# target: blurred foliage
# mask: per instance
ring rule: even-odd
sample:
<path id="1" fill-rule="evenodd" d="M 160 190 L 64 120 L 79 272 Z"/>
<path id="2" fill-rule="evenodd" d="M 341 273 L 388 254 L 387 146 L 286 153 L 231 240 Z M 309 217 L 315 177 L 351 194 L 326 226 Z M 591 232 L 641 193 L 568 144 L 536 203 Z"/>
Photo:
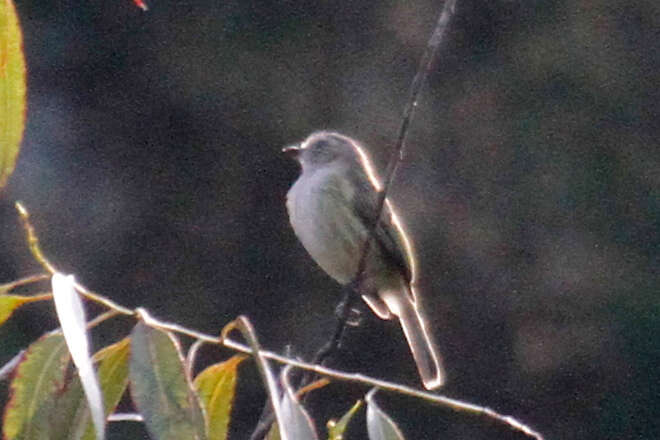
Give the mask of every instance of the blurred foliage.
<path id="1" fill-rule="evenodd" d="M 12 0 L 3 0 L 0 4 L 0 190 L 2 190 L 13 171 L 19 150 L 25 122 L 25 106 L 26 82 L 25 61 L 22 46 L 22 36 L 15 9 Z"/>

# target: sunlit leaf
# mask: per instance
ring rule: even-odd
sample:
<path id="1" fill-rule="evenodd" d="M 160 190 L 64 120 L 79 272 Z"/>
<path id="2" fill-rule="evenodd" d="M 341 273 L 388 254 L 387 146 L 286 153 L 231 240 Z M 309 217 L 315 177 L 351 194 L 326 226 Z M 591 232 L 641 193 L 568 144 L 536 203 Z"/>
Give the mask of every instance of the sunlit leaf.
<path id="1" fill-rule="evenodd" d="M 0 0 L 0 189 L 6 184 L 7 180 L 13 171 L 19 150 L 24 128 L 25 118 L 25 104 L 26 86 L 25 63 L 22 45 L 22 36 L 15 8 L 11 0 Z"/>
<path id="2" fill-rule="evenodd" d="M 362 401 L 358 400 L 353 406 L 350 410 L 343 415 L 339 421 L 330 420 L 327 425 L 328 429 L 328 440 L 343 440 L 343 437 L 349 423 L 353 417 L 357 412 L 362 405 Z"/>
<path id="3" fill-rule="evenodd" d="M 55 392 L 63 387 L 69 355 L 63 336 L 59 333 L 51 333 L 41 338 L 30 346 L 16 370 L 14 378 L 10 386 L 10 399 L 5 408 L 3 431 L 5 440 L 40 438 L 37 431 L 41 428 L 37 421 L 42 421 L 44 417 L 36 417 L 39 410 L 43 414 L 47 406 L 52 403 L 52 397 Z"/>
<path id="4" fill-rule="evenodd" d="M 104 399 L 105 416 L 111 413 L 117 405 L 127 386 L 128 378 L 129 339 L 126 338 L 119 342 L 104 348 L 94 355 L 94 359 L 98 364 L 98 375 Z M 61 438 L 92 440 L 96 439 L 95 431 L 79 380 L 75 380 L 66 393 L 60 397 L 60 406 L 64 407 L 81 408 L 81 412 L 72 414 L 67 427 L 69 434 Z"/>
<path id="5" fill-rule="evenodd" d="M 82 302 L 74 287 L 74 279 L 72 275 L 66 276 L 56 272 L 52 278 L 52 289 L 57 315 L 70 353 L 77 370 L 91 413 L 96 432 L 96 439 L 105 440 L 105 420 L 102 397 L 99 383 L 95 373 L 89 351 L 86 320 Z"/>
<path id="6" fill-rule="evenodd" d="M 375 387 L 366 395 L 367 409 L 367 428 L 369 440 L 404 440 L 403 435 L 395 423 L 376 403 L 373 398 L 376 391 Z"/>
<path id="7" fill-rule="evenodd" d="M 265 438 L 265 440 L 281 440 L 279 429 L 279 426 L 277 422 L 274 422 Z"/>
<path id="8" fill-rule="evenodd" d="M 13 313 L 17 309 L 22 305 L 42 299 L 41 297 L 35 297 L 16 295 L 0 295 L 0 325 L 4 323 Z"/>
<path id="9" fill-rule="evenodd" d="M 102 349 L 94 355 L 94 361 L 98 362 L 98 368 L 97 372 L 103 394 L 104 400 L 105 416 L 111 414 L 119 403 L 128 385 L 128 364 L 130 352 L 130 339 L 126 338 L 118 342 Z M 94 426 L 90 421 L 83 437 L 84 440 L 94 440 Z"/>
<path id="10" fill-rule="evenodd" d="M 134 402 L 142 415 L 147 429 L 152 437 L 159 440 L 205 439 L 204 419 L 197 395 L 193 391 L 185 375 L 182 356 L 175 338 L 170 334 L 151 328 L 140 321 L 131 332 L 131 354 L 129 364 L 129 373 L 131 392 Z"/>
<path id="11" fill-rule="evenodd" d="M 209 440 L 223 440 L 227 438 L 231 412 L 235 391 L 237 376 L 237 366 L 247 357 L 240 355 L 235 355 L 227 361 L 212 365 L 208 367 L 204 370 L 195 378 L 194 385 L 200 397 L 201 402 L 205 410 L 208 436 Z"/>

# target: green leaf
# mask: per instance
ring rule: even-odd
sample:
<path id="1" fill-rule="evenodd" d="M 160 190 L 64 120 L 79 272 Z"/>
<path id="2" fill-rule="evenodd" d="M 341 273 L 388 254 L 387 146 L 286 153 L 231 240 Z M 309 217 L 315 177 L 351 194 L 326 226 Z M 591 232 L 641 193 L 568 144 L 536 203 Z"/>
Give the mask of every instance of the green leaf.
<path id="1" fill-rule="evenodd" d="M 5 427 L 5 434 L 8 439 L 33 440 L 61 439 L 72 440 L 93 440 L 97 438 L 79 376 L 74 375 L 68 383 L 65 379 L 66 367 L 69 359 L 63 337 L 59 334 L 54 334 L 59 340 L 40 347 L 42 352 L 63 353 L 65 362 L 53 369 L 61 372 L 55 386 L 36 394 L 38 398 L 31 399 L 36 410 L 34 414 L 23 422 L 23 428 L 18 430 L 16 435 L 7 431 L 8 426 Z M 107 414 L 114 410 L 126 388 L 128 380 L 129 339 L 127 338 L 101 350 L 93 357 L 99 364 L 98 373 Z M 33 354 L 33 346 L 41 342 L 39 341 L 29 348 L 25 356 L 26 360 L 18 366 L 17 378 L 24 373 L 21 369 L 27 360 L 37 363 L 43 360 Z M 31 383 L 48 380 L 37 376 L 25 377 Z M 52 366 L 52 362 L 44 362 L 44 367 Z M 25 404 L 18 404 L 15 409 L 19 409 Z M 6 413 L 11 413 L 9 407 Z M 6 417 L 5 423 L 9 423 Z"/>
<path id="2" fill-rule="evenodd" d="M 74 375 L 66 386 L 63 392 L 51 395 L 46 405 L 42 406 L 40 414 L 34 418 L 41 423 L 47 421 L 48 433 L 49 437 L 44 437 L 46 434 L 32 438 L 39 439 L 50 438 L 54 440 L 56 439 L 77 440 L 81 438 L 89 418 L 89 411 L 84 394 L 83 388 L 79 377 Z"/>
<path id="3" fill-rule="evenodd" d="M 237 376 L 237 366 L 247 357 L 240 355 L 236 355 L 226 361 L 212 365 L 207 368 L 197 375 L 194 381 L 194 386 L 198 393 L 202 404 L 205 410 L 207 431 L 210 440 L 223 440 L 227 439 L 231 412 L 235 391 Z"/>
<path id="4" fill-rule="evenodd" d="M 103 393 L 105 413 L 106 417 L 114 411 L 125 391 L 128 384 L 128 364 L 130 352 L 130 339 L 126 338 L 118 342 L 102 349 L 94 355 L 94 360 L 99 362 L 97 372 Z M 83 437 L 84 440 L 95 440 L 94 425 L 89 421 Z"/>
<path id="5" fill-rule="evenodd" d="M 278 423 L 274 422 L 265 438 L 265 440 L 281 440 Z"/>
<path id="6" fill-rule="evenodd" d="M 2 294 L 4 295 L 0 295 L 0 325 L 4 323 L 13 313 L 16 309 L 25 304 L 31 302 L 35 301 L 34 297 L 15 295 L 6 295 Z M 0 0 L 1 3 L 4 0 Z"/>
<path id="7" fill-rule="evenodd" d="M 69 354 L 63 336 L 59 333 L 50 333 L 31 344 L 17 368 L 12 382 L 10 386 L 10 399 L 6 407 L 4 416 L 3 431 L 5 440 L 38 438 L 47 439 L 37 431 L 43 428 L 44 412 L 48 413 L 47 407 L 53 404 L 52 395 L 63 387 L 65 380 L 66 368 L 69 361 Z"/>
<path id="8" fill-rule="evenodd" d="M 83 439 L 88 440 L 96 440 L 96 436 L 86 399 L 81 384 L 80 379 L 76 376 L 65 392 L 57 397 L 56 405 L 58 417 L 51 424 L 53 431 L 57 432 L 57 436 L 53 437 L 71 440 Z M 128 378 L 129 339 L 126 338 L 119 342 L 104 348 L 95 354 L 94 359 L 99 363 L 98 375 L 104 399 L 105 416 L 109 415 L 118 404 L 127 386 Z"/>
<path id="9" fill-rule="evenodd" d="M 88 405 L 80 379 L 76 374 L 62 392 L 54 393 L 34 419 L 42 425 L 47 427 L 46 433 L 41 433 L 44 429 L 39 430 L 41 436 L 34 437 L 41 440 L 45 438 L 73 440 L 97 440 Z M 127 338 L 119 342 L 104 348 L 95 355 L 94 359 L 99 362 L 98 374 L 103 392 L 105 407 L 105 416 L 114 410 L 126 388 L 128 381 L 129 338 Z"/>
<path id="10" fill-rule="evenodd" d="M 140 321 L 131 332 L 131 354 L 129 364 L 129 374 L 132 398 L 144 419 L 147 430 L 153 438 L 160 440 L 194 439 L 201 440 L 205 439 L 204 419 L 197 395 L 193 391 L 184 371 L 183 360 L 177 341 L 171 334 L 151 328 Z"/>
<path id="11" fill-rule="evenodd" d="M 25 123 L 25 104 L 26 86 L 25 61 L 22 46 L 22 36 L 15 8 L 11 0 L 0 0 L 0 189 L 5 185 L 14 168 L 16 159 L 19 151 Z"/>
<path id="12" fill-rule="evenodd" d="M 404 440 L 403 435 L 396 424 L 376 403 L 373 398 L 377 388 L 373 388 L 366 396 L 367 406 L 367 428 L 369 440 Z"/>
<path id="13" fill-rule="evenodd" d="M 327 425 L 329 435 L 327 440 L 343 440 L 343 437 L 349 423 L 353 417 L 357 412 L 362 405 L 362 401 L 358 400 L 349 411 L 344 414 L 338 422 L 334 420 L 329 421 Z"/>

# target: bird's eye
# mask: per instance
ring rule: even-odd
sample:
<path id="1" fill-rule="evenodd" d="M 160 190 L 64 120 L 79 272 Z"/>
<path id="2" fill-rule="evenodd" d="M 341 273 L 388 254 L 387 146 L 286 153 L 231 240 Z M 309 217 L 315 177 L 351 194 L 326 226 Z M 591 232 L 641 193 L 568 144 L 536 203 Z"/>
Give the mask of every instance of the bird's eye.
<path id="1" fill-rule="evenodd" d="M 313 144 L 313 148 L 318 151 L 320 151 L 327 150 L 329 145 L 328 141 L 326 140 L 318 140 Z"/>

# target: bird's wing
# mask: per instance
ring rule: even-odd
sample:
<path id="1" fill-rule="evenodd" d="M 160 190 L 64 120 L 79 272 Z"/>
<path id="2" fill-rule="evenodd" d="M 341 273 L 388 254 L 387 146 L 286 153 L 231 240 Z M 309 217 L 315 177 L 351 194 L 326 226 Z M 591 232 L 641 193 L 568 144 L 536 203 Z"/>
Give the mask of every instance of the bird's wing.
<path id="1" fill-rule="evenodd" d="M 411 255 L 410 246 L 404 232 L 401 227 L 393 217 L 394 210 L 389 201 L 384 204 L 382 214 L 374 231 L 374 240 L 371 244 L 379 247 L 383 254 L 394 266 L 398 267 L 403 275 L 406 282 L 409 283 L 413 280 L 413 256 Z M 363 220 L 364 224 L 371 224 L 374 216 L 378 214 L 376 212 L 378 197 L 378 193 L 374 190 L 369 191 L 360 191 L 354 195 L 354 206 L 357 213 Z"/>

